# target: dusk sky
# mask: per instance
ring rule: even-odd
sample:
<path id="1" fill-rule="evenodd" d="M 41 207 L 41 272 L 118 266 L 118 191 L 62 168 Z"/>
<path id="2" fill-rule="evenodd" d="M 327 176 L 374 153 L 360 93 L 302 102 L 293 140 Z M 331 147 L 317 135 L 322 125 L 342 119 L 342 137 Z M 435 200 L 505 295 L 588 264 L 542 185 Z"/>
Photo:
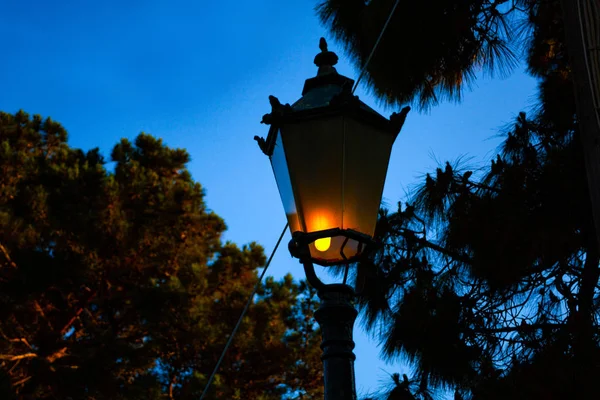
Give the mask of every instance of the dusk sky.
<path id="1" fill-rule="evenodd" d="M 136 0 L 114 1 L 63 0 L 59 1 L 0 0 L 0 33 L 4 48 L 0 69 L 0 110 L 12 113 L 22 109 L 32 114 L 52 117 L 67 129 L 71 146 L 87 150 L 98 146 L 108 159 L 112 147 L 123 137 L 132 139 L 142 131 L 162 138 L 168 146 L 186 148 L 192 157 L 189 168 L 194 178 L 205 187 L 207 205 L 226 220 L 228 228 L 225 238 L 241 245 L 256 240 L 269 254 L 286 222 L 269 162 L 252 139 L 255 135 L 266 136 L 268 127 L 259 123 L 263 114 L 270 112 L 268 95 L 275 95 L 284 103 L 292 103 L 300 97 L 304 81 L 318 72 L 313 62 L 321 35 L 329 40 L 329 49 L 341 56 L 337 71 L 356 80 L 359 72 L 348 63 L 342 47 L 330 37 L 315 15 L 316 0 L 262 0 L 229 2 Z M 536 83 L 519 68 L 506 79 L 480 77 L 460 104 L 444 103 L 425 113 L 412 111 L 393 149 L 384 195 L 384 203 L 393 208 L 425 174 L 441 162 L 464 156 L 473 158 L 469 164 L 476 167 L 493 156 L 500 141 L 496 134 L 520 111 L 529 109 L 536 95 Z M 407 372 L 401 363 L 387 364 L 380 359 L 376 341 L 368 338 L 358 323 L 356 327 L 356 380 L 359 397 L 375 389 L 390 378 L 386 372 Z M 301 267 L 289 254 L 286 246 L 281 246 L 268 273 L 278 278 L 290 272 L 299 280 L 304 276 Z M 397 110 L 382 108 L 363 85 L 356 92 L 360 98 L 386 116 Z M 419 57 L 398 49 L 397 57 Z"/>

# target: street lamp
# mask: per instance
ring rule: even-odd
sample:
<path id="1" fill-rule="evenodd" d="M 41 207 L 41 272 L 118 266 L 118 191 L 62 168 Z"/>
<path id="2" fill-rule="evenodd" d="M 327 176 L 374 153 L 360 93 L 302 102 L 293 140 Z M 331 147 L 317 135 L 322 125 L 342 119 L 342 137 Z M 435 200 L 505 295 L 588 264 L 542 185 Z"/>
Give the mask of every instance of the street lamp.
<path id="1" fill-rule="evenodd" d="M 352 330 L 357 313 L 353 305 L 355 290 L 346 284 L 347 270 L 342 284 L 324 284 L 316 275 L 314 265 L 329 266 L 354 263 L 370 251 L 392 147 L 410 108 L 406 107 L 399 113 L 394 113 L 388 120 L 361 101 L 352 92 L 354 81 L 337 73 L 334 67 L 338 60 L 336 53 L 328 51 L 325 39 L 321 38 L 319 52 L 314 61 L 318 68 L 317 77 L 306 79 L 301 98 L 292 105 L 280 103 L 276 97 L 270 95 L 271 113 L 264 115 L 262 122 L 270 125 L 267 139 L 255 137 L 261 149 L 270 159 L 291 232 L 290 253 L 303 264 L 309 283 L 318 290 L 321 303 L 314 316 L 321 327 L 325 386 L 325 400 L 356 399 L 354 379 L 354 362 Z"/>

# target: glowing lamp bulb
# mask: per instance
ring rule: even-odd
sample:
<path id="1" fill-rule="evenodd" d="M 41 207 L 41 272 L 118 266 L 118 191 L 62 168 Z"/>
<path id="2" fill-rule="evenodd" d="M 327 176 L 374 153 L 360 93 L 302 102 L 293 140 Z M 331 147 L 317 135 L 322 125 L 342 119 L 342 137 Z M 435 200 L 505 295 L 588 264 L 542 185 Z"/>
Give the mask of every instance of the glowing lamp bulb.
<path id="1" fill-rule="evenodd" d="M 327 238 L 322 238 L 318 239 L 314 242 L 315 248 L 319 251 L 323 252 L 327 251 L 330 247 L 331 243 L 331 238 L 329 237 L 325 237 Z"/>

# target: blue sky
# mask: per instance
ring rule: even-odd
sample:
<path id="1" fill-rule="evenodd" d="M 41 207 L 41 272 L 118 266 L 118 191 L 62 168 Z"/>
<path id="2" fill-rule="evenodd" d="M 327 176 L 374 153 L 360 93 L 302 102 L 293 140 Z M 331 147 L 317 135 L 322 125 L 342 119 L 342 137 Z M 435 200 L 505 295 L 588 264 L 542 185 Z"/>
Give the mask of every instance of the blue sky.
<path id="1" fill-rule="evenodd" d="M 268 160 L 259 150 L 252 137 L 266 135 L 267 127 L 259 123 L 262 115 L 270 111 L 268 97 L 271 93 L 284 102 L 292 103 L 300 97 L 304 80 L 317 74 L 313 62 L 321 35 L 330 38 L 313 13 L 316 0 L 261 0 L 228 2 L 169 0 L 90 1 L 86 0 L 37 1 L 25 0 L 0 0 L 0 35 L 4 43 L 3 59 L 0 63 L 0 110 L 10 112 L 20 110 L 50 116 L 67 127 L 70 145 L 86 149 L 98 146 L 108 158 L 112 147 L 122 137 L 133 138 L 142 131 L 161 137 L 169 146 L 186 148 L 193 157 L 189 167 L 195 179 L 205 187 L 208 206 L 224 218 L 229 228 L 225 238 L 241 244 L 257 240 L 269 253 L 286 221 Z M 411 112 L 393 150 L 383 200 L 393 207 L 424 174 L 441 162 L 462 156 L 473 157 L 473 164 L 492 157 L 499 140 L 495 134 L 519 112 L 533 105 L 536 92 L 536 82 L 518 69 L 505 80 L 481 78 L 460 104 L 445 103 L 426 113 Z M 404 372 L 400 363 L 386 365 L 378 356 L 377 342 L 369 339 L 358 324 L 356 328 L 356 380 L 359 394 L 366 394 L 388 378 L 386 372 Z M 279 278 L 290 271 L 297 278 L 303 277 L 300 265 L 289 256 L 285 245 L 275 257 L 269 273 Z M 328 47 L 340 56 L 338 72 L 356 79 L 359 73 L 350 66 L 340 46 L 330 39 Z M 386 116 L 397 110 L 383 110 L 362 86 L 355 93 Z"/>

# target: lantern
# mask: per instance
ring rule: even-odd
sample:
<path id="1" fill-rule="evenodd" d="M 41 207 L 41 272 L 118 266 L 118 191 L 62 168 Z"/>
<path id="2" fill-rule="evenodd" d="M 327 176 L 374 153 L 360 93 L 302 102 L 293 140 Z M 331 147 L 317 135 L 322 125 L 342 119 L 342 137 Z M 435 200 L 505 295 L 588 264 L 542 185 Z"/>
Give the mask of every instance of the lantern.
<path id="1" fill-rule="evenodd" d="M 386 119 L 352 94 L 353 80 L 338 74 L 334 66 L 339 59 L 335 53 L 328 51 L 325 40 L 321 39 L 321 53 L 315 57 L 315 64 L 319 67 L 317 76 L 306 80 L 301 98 L 293 104 L 281 104 L 277 98 L 269 96 L 273 112 L 264 116 L 262 122 L 271 125 L 266 139 L 255 137 L 264 153 L 269 156 L 291 231 L 296 242 L 306 245 L 312 262 L 325 266 L 353 262 L 364 253 L 372 241 L 392 147 L 409 111 L 408 107 Z"/>

